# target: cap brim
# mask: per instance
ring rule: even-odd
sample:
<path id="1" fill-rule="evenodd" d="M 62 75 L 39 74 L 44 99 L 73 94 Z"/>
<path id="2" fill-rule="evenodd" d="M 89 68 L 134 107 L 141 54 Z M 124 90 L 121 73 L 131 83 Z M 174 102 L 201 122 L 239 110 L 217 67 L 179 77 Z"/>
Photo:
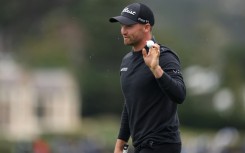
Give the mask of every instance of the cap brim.
<path id="1" fill-rule="evenodd" d="M 115 16 L 117 17 L 113 17 L 108 20 L 113 23 L 114 22 L 118 22 L 124 25 L 132 25 L 138 23 L 126 17 L 122 16 Z"/>

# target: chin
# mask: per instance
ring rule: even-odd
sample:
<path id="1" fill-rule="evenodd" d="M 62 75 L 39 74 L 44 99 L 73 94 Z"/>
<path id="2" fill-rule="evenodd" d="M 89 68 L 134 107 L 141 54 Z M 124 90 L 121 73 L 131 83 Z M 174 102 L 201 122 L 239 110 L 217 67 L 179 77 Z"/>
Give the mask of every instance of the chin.
<path id="1" fill-rule="evenodd" d="M 131 46 L 133 46 L 133 44 L 129 42 L 125 42 L 124 40 L 124 45 Z"/>

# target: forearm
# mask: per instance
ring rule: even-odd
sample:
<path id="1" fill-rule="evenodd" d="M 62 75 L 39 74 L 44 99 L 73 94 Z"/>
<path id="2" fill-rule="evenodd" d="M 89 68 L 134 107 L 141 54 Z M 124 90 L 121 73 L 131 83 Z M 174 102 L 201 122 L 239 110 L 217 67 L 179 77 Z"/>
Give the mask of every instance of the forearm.
<path id="1" fill-rule="evenodd" d="M 130 136 L 129 122 L 128 117 L 126 105 L 124 105 L 124 106 L 121 117 L 121 123 L 119 132 L 118 139 L 125 140 L 123 141 L 128 141 L 128 140 Z"/>
<path id="2" fill-rule="evenodd" d="M 159 65 L 154 68 L 150 68 L 151 71 L 155 77 L 156 78 L 160 78 L 164 73 L 164 72 L 160 66 Z"/>
<path id="3" fill-rule="evenodd" d="M 185 89 L 184 84 L 181 79 L 177 79 L 180 77 L 176 77 L 175 79 L 171 78 L 168 74 L 164 73 L 164 71 L 159 65 L 155 67 L 157 68 L 152 69 L 152 68 L 150 69 L 155 77 L 158 81 L 160 86 L 164 92 L 165 92 L 173 99 L 178 103 L 182 103 L 185 97 Z"/>
<path id="4" fill-rule="evenodd" d="M 169 50 L 165 50 L 161 55 L 159 58 L 159 64 L 153 70 L 151 67 L 151 70 L 157 81 L 159 85 L 163 92 L 164 93 L 168 95 L 173 101 L 180 104 L 181 102 L 182 104 L 184 100 L 186 95 L 186 90 L 184 82 L 181 71 L 180 63 L 178 58 L 176 54 L 175 54 Z"/>
<path id="5" fill-rule="evenodd" d="M 123 153 L 123 148 L 124 146 L 127 142 L 123 140 L 119 139 L 117 139 L 115 146 L 114 153 Z"/>
<path id="6" fill-rule="evenodd" d="M 124 106 L 122 113 L 121 120 L 121 124 L 119 132 L 118 138 L 115 145 L 114 153 L 123 153 L 123 148 L 124 146 L 127 142 L 130 136 L 130 132 L 129 128 L 128 117 L 126 105 L 125 103 Z"/>
<path id="7" fill-rule="evenodd" d="M 171 76 L 165 72 L 164 73 L 160 78 L 157 78 L 158 83 L 160 87 L 163 91 L 163 92 L 167 93 L 167 95 L 177 103 L 183 103 L 184 100 L 186 95 L 186 90 L 185 85 L 183 79 L 180 75 L 172 76 Z"/>

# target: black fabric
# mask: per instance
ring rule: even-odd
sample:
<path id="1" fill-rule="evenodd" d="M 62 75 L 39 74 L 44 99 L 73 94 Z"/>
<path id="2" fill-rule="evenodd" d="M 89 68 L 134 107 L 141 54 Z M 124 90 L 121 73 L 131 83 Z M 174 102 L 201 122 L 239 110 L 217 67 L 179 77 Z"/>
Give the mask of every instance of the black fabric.
<path id="1" fill-rule="evenodd" d="M 121 125 L 118 138 L 128 142 L 130 135 L 135 148 L 143 142 L 150 140 L 161 143 L 181 143 L 179 128 L 179 121 L 177 111 L 177 104 L 183 103 L 186 94 L 185 87 L 181 72 L 180 63 L 177 55 L 169 49 L 161 45 L 160 58 L 160 65 L 164 71 L 163 77 L 156 79 L 150 70 L 144 62 L 142 53 L 141 51 L 135 52 L 129 52 L 123 59 L 121 65 L 120 78 L 122 91 L 125 99 L 124 110 L 123 108 Z"/>
<path id="2" fill-rule="evenodd" d="M 158 144 L 153 141 L 148 141 L 148 142 L 144 144 L 140 147 L 136 148 L 135 149 L 134 153 L 181 153 L 181 143 L 175 143 L 177 144 L 172 143 Z"/>
<path id="3" fill-rule="evenodd" d="M 124 25 L 130 25 L 138 23 L 144 24 L 149 23 L 152 27 L 154 24 L 154 15 L 151 9 L 147 6 L 141 3 L 134 3 L 129 5 L 123 9 L 120 16 L 111 17 L 109 20 L 111 22 L 119 22 Z"/>

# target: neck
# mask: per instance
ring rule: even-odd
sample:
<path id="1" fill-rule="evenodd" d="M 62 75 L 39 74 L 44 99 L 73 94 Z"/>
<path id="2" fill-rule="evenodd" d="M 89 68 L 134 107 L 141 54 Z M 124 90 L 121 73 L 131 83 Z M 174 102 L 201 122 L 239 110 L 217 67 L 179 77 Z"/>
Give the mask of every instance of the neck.
<path id="1" fill-rule="evenodd" d="M 142 40 L 141 42 L 136 45 L 135 44 L 132 48 L 134 52 L 141 51 L 146 45 L 146 41 L 153 39 L 152 38 L 152 36 L 150 35 L 148 36 L 143 39 Z"/>

